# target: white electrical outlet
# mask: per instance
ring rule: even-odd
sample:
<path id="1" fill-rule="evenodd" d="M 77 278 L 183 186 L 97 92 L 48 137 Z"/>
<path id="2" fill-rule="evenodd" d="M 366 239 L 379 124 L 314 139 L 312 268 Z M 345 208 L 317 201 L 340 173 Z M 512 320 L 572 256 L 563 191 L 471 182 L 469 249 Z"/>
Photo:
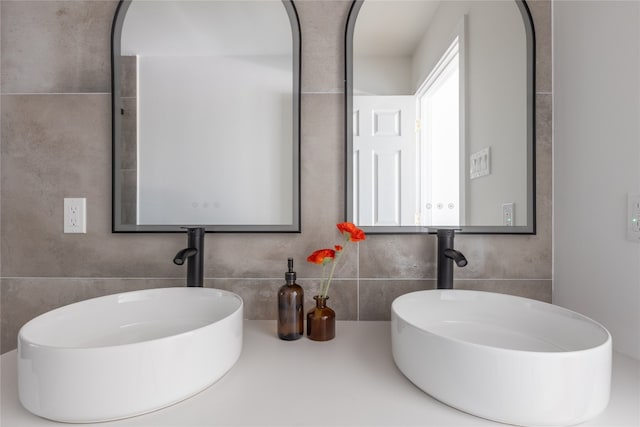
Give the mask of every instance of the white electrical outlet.
<path id="1" fill-rule="evenodd" d="M 86 198 L 64 198 L 64 233 L 86 233 Z"/>
<path id="2" fill-rule="evenodd" d="M 627 208 L 628 212 L 627 219 L 627 239 L 634 242 L 640 243 L 640 193 L 634 194 L 628 192 L 627 199 Z"/>
<path id="3" fill-rule="evenodd" d="M 504 203 L 502 206 L 502 222 L 504 226 L 514 226 L 515 224 L 515 207 L 514 203 Z"/>

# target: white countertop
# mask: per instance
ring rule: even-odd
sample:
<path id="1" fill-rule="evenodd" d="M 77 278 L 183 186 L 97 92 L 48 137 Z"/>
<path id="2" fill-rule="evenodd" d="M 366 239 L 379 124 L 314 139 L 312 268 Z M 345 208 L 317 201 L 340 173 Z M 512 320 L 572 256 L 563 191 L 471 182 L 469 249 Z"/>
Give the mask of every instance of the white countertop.
<path id="1" fill-rule="evenodd" d="M 389 322 L 338 322 L 335 339 L 328 342 L 313 342 L 306 337 L 289 343 L 276 338 L 276 321 L 244 321 L 244 349 L 237 363 L 226 376 L 198 395 L 170 407 L 148 414 L 115 422 L 96 424 L 100 426 L 315 426 L 464 426 L 503 425 L 462 413 L 431 398 L 406 379 L 396 368 L 391 355 Z M 614 352 L 611 400 L 606 412 L 582 426 L 640 426 L 640 362 Z M 23 409 L 17 398 L 16 350 L 1 356 L 1 400 L 0 425 L 4 427 L 60 426 L 64 424 L 41 419 Z"/>

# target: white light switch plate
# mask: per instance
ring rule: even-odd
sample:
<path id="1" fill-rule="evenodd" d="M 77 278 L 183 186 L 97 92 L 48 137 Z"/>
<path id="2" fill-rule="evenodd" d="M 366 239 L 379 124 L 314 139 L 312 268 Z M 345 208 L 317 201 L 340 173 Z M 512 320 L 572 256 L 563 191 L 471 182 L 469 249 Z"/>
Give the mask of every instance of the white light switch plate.
<path id="1" fill-rule="evenodd" d="M 64 198 L 64 233 L 86 233 L 86 198 Z"/>
<path id="2" fill-rule="evenodd" d="M 470 155 L 470 179 L 475 179 L 480 177 L 485 176 L 490 174 L 490 148 L 488 147 Z"/>
<path id="3" fill-rule="evenodd" d="M 640 243 L 640 193 L 632 194 L 634 193 L 628 193 L 627 202 L 627 239 L 634 242 Z"/>

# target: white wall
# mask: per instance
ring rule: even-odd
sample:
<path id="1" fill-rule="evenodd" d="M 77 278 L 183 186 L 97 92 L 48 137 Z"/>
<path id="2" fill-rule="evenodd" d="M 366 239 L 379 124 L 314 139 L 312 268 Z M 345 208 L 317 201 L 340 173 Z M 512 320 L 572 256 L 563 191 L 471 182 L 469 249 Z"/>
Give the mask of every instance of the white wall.
<path id="1" fill-rule="evenodd" d="M 381 96 L 414 95 L 415 93 L 411 85 L 411 56 L 354 56 L 353 61 L 353 71 L 354 95 L 377 95 Z"/>
<path id="2" fill-rule="evenodd" d="M 612 333 L 614 348 L 640 360 L 640 244 L 625 240 L 626 192 L 640 192 L 640 1 L 574 1 L 558 0 L 553 2 L 554 98 L 554 302 L 584 314 L 602 323 Z"/>

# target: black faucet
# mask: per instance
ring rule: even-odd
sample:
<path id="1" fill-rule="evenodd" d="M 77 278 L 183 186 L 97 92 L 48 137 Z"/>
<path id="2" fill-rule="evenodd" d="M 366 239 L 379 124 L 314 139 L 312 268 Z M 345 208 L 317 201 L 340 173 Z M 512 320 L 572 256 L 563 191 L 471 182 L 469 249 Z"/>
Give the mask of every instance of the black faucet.
<path id="1" fill-rule="evenodd" d="M 188 246 L 178 252 L 174 258 L 173 262 L 178 265 L 183 265 L 187 259 L 187 281 L 186 285 L 189 287 L 203 287 L 204 265 L 204 243 L 205 229 L 202 227 L 183 227 L 187 230 L 188 238 Z"/>
<path id="2" fill-rule="evenodd" d="M 454 244 L 454 229 L 437 229 L 437 247 L 438 251 L 437 270 L 437 289 L 453 289 L 453 262 L 454 260 L 458 267 L 463 267 L 467 265 L 467 260 L 463 254 L 453 248 Z"/>

